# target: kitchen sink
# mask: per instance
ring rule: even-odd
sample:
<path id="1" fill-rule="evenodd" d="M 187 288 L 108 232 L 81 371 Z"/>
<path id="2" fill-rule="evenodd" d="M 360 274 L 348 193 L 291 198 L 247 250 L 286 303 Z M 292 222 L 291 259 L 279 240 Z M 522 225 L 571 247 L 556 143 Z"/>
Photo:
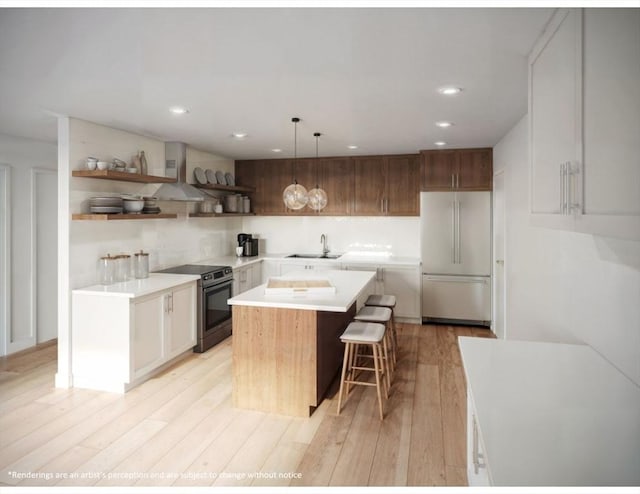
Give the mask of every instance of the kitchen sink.
<path id="1" fill-rule="evenodd" d="M 337 259 L 342 256 L 340 254 L 292 254 L 285 257 L 289 258 L 312 259 Z"/>

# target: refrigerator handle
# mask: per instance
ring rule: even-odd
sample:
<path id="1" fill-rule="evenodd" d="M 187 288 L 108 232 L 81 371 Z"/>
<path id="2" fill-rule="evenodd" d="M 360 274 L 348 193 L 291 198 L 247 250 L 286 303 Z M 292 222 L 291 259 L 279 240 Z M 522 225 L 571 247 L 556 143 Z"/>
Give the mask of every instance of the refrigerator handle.
<path id="1" fill-rule="evenodd" d="M 452 204 L 451 232 L 452 237 L 451 240 L 452 262 L 454 264 L 456 264 L 456 203 L 455 200 Z"/>
<path id="2" fill-rule="evenodd" d="M 461 232 L 460 221 L 461 215 L 460 217 L 461 202 L 457 200 L 457 216 L 456 220 L 457 232 L 457 262 L 458 264 L 462 264 L 461 255 Z"/>
<path id="3" fill-rule="evenodd" d="M 560 214 L 564 214 L 564 163 L 561 163 L 559 168 L 560 180 Z"/>

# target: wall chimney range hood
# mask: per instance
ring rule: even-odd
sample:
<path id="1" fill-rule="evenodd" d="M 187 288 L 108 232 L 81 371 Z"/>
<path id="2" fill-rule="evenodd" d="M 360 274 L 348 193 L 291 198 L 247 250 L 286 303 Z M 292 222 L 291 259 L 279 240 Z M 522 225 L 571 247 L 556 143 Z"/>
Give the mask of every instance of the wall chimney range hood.
<path id="1" fill-rule="evenodd" d="M 180 142 L 165 142 L 165 176 L 169 177 L 176 178 L 177 182 L 163 184 L 154 194 L 158 200 L 167 201 L 200 202 L 204 200 L 204 194 L 196 188 L 186 182 L 186 152 L 187 144 Z"/>

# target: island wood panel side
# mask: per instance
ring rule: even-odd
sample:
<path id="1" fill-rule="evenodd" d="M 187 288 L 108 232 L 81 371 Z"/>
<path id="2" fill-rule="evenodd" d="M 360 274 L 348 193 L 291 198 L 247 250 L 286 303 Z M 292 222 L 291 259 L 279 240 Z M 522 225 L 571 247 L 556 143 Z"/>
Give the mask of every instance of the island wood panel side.
<path id="1" fill-rule="evenodd" d="M 355 303 L 345 312 L 331 312 L 321 311 L 317 312 L 317 402 L 319 403 L 336 376 L 342 365 L 344 350 L 344 344 L 340 341 L 340 337 L 348 325 L 353 319 L 356 312 L 356 305 Z"/>
<path id="2" fill-rule="evenodd" d="M 233 407 L 259 410 L 272 413 L 309 417 L 310 407 L 317 406 L 316 371 L 317 366 L 316 331 L 316 311 L 291 309 L 243 306 L 233 305 Z"/>

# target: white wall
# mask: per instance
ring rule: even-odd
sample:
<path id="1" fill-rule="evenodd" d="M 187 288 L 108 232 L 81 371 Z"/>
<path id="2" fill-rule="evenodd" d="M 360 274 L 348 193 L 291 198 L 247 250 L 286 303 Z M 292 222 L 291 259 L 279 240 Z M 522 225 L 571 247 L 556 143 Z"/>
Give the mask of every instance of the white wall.
<path id="1" fill-rule="evenodd" d="M 8 165 L 11 180 L 9 189 L 11 200 L 9 214 L 11 244 L 10 245 L 10 315 L 9 328 L 2 328 L 3 347 L 8 354 L 34 345 L 36 340 L 34 312 L 33 281 L 36 267 L 32 264 L 33 240 L 33 220 L 32 211 L 35 170 L 56 170 L 56 144 L 9 136 L 0 135 L 0 162 Z M 55 292 L 52 296 L 55 304 Z"/>
<path id="2" fill-rule="evenodd" d="M 640 243 L 565 231 L 533 227 L 529 225 L 528 202 L 529 184 L 528 155 L 528 121 L 526 116 L 495 146 L 493 155 L 495 171 L 504 169 L 506 178 L 506 249 L 505 262 L 507 290 L 506 337 L 512 339 L 587 343 L 635 382 L 640 383 Z"/>
<path id="3" fill-rule="evenodd" d="M 244 217 L 242 224 L 243 232 L 257 235 L 264 240 L 259 246 L 265 253 L 322 253 L 320 238 L 323 233 L 328 236 L 328 245 L 332 253 L 341 253 L 352 251 L 387 251 L 396 256 L 420 258 L 420 238 L 419 217 L 315 217 L 311 216 L 295 217 L 272 216 L 270 217 Z"/>

